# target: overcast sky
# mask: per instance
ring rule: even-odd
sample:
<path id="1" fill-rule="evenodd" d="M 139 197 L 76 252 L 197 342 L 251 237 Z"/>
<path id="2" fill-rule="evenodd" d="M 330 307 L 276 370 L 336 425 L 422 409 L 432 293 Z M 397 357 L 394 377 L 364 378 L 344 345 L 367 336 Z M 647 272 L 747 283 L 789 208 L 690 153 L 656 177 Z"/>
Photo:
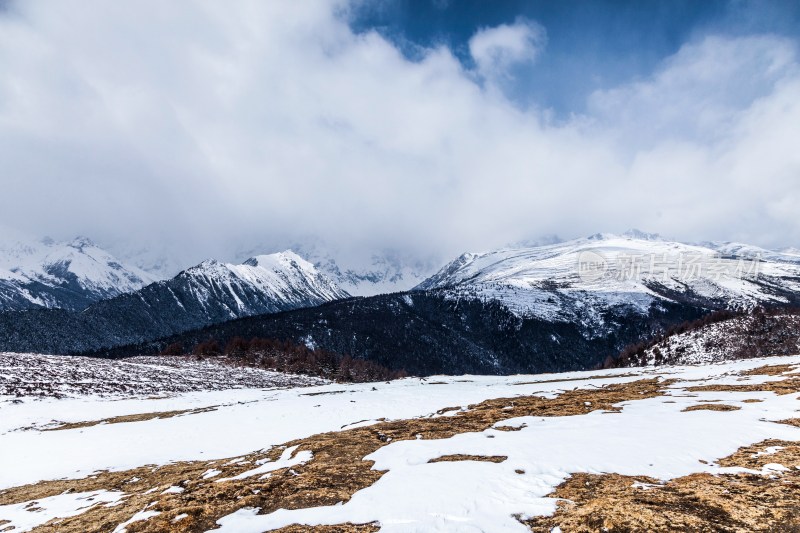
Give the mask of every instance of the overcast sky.
<path id="1" fill-rule="evenodd" d="M 567 238 L 634 227 L 685 240 L 738 240 L 769 247 L 800 246 L 800 83 L 798 2 L 489 2 L 432 0 L 406 1 L 200 1 L 0 0 L 0 227 L 63 240 L 82 233 L 108 246 L 168 250 L 183 263 L 309 236 L 351 247 L 438 250 L 447 256 L 552 234 Z"/>

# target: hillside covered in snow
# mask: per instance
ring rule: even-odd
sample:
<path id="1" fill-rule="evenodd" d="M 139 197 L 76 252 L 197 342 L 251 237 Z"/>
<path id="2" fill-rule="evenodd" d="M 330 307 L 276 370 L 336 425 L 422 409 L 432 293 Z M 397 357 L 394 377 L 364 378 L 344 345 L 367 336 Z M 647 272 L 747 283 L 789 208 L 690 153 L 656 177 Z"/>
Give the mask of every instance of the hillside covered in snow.
<path id="1" fill-rule="evenodd" d="M 607 361 L 607 367 L 617 367 L 674 364 L 706 364 L 773 355 L 790 355 L 800 353 L 800 312 L 797 308 L 783 309 L 767 309 L 757 308 L 747 313 L 715 313 L 698 320 L 673 327 L 664 334 L 644 342 L 627 347 L 620 355 Z"/>
<path id="2" fill-rule="evenodd" d="M 782 305 L 800 302 L 800 255 L 776 252 L 735 243 L 695 245 L 663 240 L 656 235 L 632 231 L 622 235 L 598 234 L 585 238 L 545 246 L 507 248 L 491 252 L 463 254 L 416 288 L 420 290 L 442 289 L 453 299 L 475 298 L 498 301 L 517 315 L 536 317 L 550 321 L 566 321 L 584 324 L 589 329 L 602 325 L 604 314 L 610 310 L 624 308 L 634 313 L 647 314 L 651 308 L 664 302 L 700 304 L 710 308 L 745 309 L 761 304 Z"/>

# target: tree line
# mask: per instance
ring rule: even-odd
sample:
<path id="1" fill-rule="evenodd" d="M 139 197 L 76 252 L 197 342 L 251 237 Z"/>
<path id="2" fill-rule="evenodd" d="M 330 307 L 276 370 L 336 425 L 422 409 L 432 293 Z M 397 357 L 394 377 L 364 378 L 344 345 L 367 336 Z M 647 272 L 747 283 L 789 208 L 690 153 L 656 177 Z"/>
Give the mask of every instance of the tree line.
<path id="1" fill-rule="evenodd" d="M 225 357 L 226 361 L 235 364 L 280 372 L 315 376 L 341 382 L 360 382 L 383 381 L 407 377 L 406 371 L 400 370 L 393 370 L 368 360 L 356 359 L 346 354 L 339 354 L 320 348 L 313 348 L 291 341 L 257 337 L 247 339 L 243 337 L 235 337 L 223 345 L 212 338 L 197 343 L 188 349 L 181 343 L 168 344 L 161 352 L 163 356 L 179 356 L 192 355 L 198 358 L 213 357 Z"/>

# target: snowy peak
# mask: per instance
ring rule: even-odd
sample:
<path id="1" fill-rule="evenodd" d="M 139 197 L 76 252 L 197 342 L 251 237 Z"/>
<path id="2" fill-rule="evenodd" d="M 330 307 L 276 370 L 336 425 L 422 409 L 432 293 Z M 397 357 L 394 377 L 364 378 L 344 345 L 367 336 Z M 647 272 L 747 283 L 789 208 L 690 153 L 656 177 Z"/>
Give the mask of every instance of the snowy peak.
<path id="1" fill-rule="evenodd" d="M 405 253 L 388 248 L 366 254 L 363 250 L 344 250 L 310 238 L 308 242 L 296 244 L 291 247 L 298 253 L 290 252 L 295 257 L 301 257 L 351 295 L 358 296 L 369 296 L 410 290 L 436 272 L 443 263 L 439 258 L 423 253 Z"/>
<path id="2" fill-rule="evenodd" d="M 310 263 L 289 250 L 280 253 L 253 256 L 241 264 L 229 264 L 210 259 L 181 273 L 173 279 L 155 284 L 166 289 L 170 297 L 176 298 L 183 303 L 188 299 L 195 299 L 202 308 L 215 315 L 221 313 L 232 318 L 318 305 L 330 301 L 350 296 L 322 274 Z"/>
<path id="3" fill-rule="evenodd" d="M 73 276 L 77 283 L 88 290 L 111 294 L 135 290 L 148 283 L 154 281 L 150 275 L 134 267 L 124 266 L 115 258 L 111 254 L 100 248 L 86 238 L 79 238 L 65 246 L 52 248 L 41 263 L 44 272 L 50 275 L 58 277 L 66 277 Z"/>
<path id="4" fill-rule="evenodd" d="M 70 246 L 77 249 L 81 249 L 85 247 L 96 247 L 95 243 L 89 238 L 84 236 L 78 236 L 69 243 L 69 247 Z M 42 242 L 50 241 L 52 243 L 52 239 L 45 237 Z"/>
<path id="5" fill-rule="evenodd" d="M 242 263 L 246 265 L 260 267 L 269 270 L 274 270 L 297 269 L 309 273 L 318 274 L 313 264 L 307 261 L 295 253 L 291 250 L 285 250 L 287 251 L 266 255 L 258 255 L 250 258 Z"/>
<path id="6" fill-rule="evenodd" d="M 150 275 L 135 267 L 124 265 L 108 252 L 102 249 L 86 237 L 80 237 L 67 242 L 57 242 L 48 238 L 35 242 L 13 242 L 0 247 L 0 310 L 13 310 L 40 307 L 53 307 L 80 310 L 96 301 L 136 290 L 153 281 Z"/>
<path id="7" fill-rule="evenodd" d="M 444 267 L 438 272 L 426 280 L 416 287 L 417 290 L 423 290 L 443 287 L 455 282 L 458 283 L 463 281 L 459 273 L 467 271 L 470 265 L 478 258 L 488 254 L 465 253 L 460 256 Z"/>
<path id="8" fill-rule="evenodd" d="M 630 233 L 626 235 L 601 234 L 547 246 L 506 248 L 477 254 L 464 254 L 420 285 L 418 289 L 445 289 L 454 297 L 473 297 L 498 301 L 520 316 L 534 316 L 548 320 L 599 324 L 603 313 L 614 308 L 626 307 L 642 314 L 648 313 L 652 305 L 661 302 L 681 302 L 708 308 L 748 308 L 761 303 L 784 304 L 800 302 L 800 264 L 789 254 L 768 251 L 743 245 L 696 245 L 666 241 L 652 234 Z"/>
<path id="9" fill-rule="evenodd" d="M 646 232 L 633 228 L 620 234 L 603 232 L 594 234 L 586 238 L 589 240 L 614 240 L 625 239 L 651 241 L 661 241 L 665 240 L 659 234 Z"/>
<path id="10" fill-rule="evenodd" d="M 621 235 L 633 239 L 641 240 L 658 241 L 663 240 L 661 236 L 656 233 L 652 233 L 644 232 L 640 230 L 634 228 L 626 231 Z"/>
<path id="11" fill-rule="evenodd" d="M 51 353 L 70 353 L 101 350 L 124 344 L 140 344 L 248 316 L 267 314 L 317 306 L 349 295 L 307 263 L 288 251 L 280 254 L 256 256 L 244 264 L 229 264 L 210 259 L 181 272 L 173 278 L 152 283 L 136 291 L 101 300 L 78 312 L 56 313 L 44 310 L 38 313 L 10 313 L 0 316 L 4 325 L 13 324 L 6 331 L 26 331 L 26 335 L 0 336 L 0 349 L 45 351 Z"/>

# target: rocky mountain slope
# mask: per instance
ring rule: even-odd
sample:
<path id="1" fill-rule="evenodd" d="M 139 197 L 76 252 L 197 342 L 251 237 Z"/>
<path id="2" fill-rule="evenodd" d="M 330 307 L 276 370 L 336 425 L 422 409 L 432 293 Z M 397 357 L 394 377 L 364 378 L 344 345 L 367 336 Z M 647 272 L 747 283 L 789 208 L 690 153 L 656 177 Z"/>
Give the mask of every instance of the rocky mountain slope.
<path id="1" fill-rule="evenodd" d="M 0 311 L 8 311 L 41 308 L 59 308 L 71 310 L 82 310 L 92 303 L 139 289 L 155 280 L 151 275 L 135 267 L 123 264 L 110 254 L 85 238 L 77 238 L 68 242 L 58 242 L 48 239 L 31 242 L 16 241 L 0 245 Z"/>

